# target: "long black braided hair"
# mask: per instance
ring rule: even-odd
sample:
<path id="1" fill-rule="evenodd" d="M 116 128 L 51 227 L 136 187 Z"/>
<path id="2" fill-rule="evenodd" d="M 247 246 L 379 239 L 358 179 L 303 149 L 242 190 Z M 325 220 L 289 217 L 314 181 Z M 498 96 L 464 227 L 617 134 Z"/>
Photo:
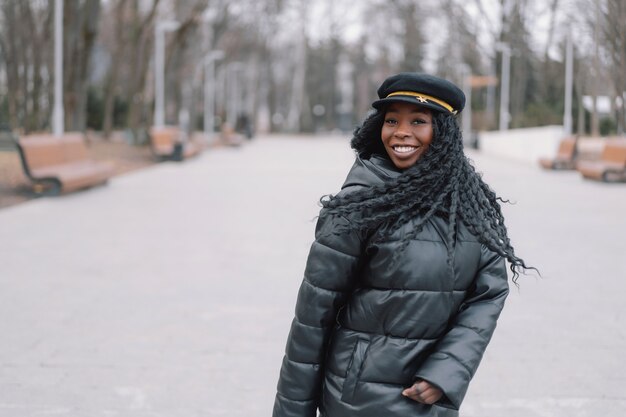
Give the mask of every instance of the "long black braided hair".
<path id="1" fill-rule="evenodd" d="M 460 220 L 481 243 L 509 261 L 515 284 L 522 269 L 531 269 L 515 253 L 508 236 L 499 201 L 505 202 L 485 183 L 464 154 L 461 132 L 455 116 L 440 112 L 433 112 L 433 141 L 415 165 L 407 169 L 399 176 L 381 185 L 362 189 L 342 196 L 326 196 L 320 199 L 325 213 L 346 216 L 358 211 L 359 216 L 351 216 L 350 228 L 365 232 L 378 231 L 378 241 L 387 238 L 408 221 L 416 221 L 415 226 L 403 238 L 400 249 L 394 256 L 402 252 L 432 216 L 441 215 L 448 217 L 448 264 L 452 268 L 457 224 Z M 367 159 L 374 154 L 387 156 L 380 137 L 385 115 L 385 108 L 372 112 L 355 131 L 350 145 L 361 157 Z"/>

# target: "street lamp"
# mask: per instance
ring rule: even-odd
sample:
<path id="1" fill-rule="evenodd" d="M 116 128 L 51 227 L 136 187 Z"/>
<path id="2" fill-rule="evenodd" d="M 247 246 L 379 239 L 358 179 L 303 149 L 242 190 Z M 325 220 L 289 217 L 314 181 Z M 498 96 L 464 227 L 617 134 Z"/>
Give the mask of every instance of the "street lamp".
<path id="1" fill-rule="evenodd" d="M 224 56 L 224 52 L 220 50 L 215 50 L 208 53 L 204 58 L 204 126 L 205 138 L 209 139 L 212 135 L 214 127 L 214 116 L 215 112 L 214 108 L 215 100 L 215 61 L 222 59 Z"/>
<path id="2" fill-rule="evenodd" d="M 239 88 L 237 77 L 237 73 L 242 67 L 242 62 L 232 62 L 228 64 L 227 75 L 229 91 L 229 102 L 227 118 L 228 122 L 232 128 L 235 128 L 236 121 L 239 108 Z"/>
<path id="3" fill-rule="evenodd" d="M 572 134 L 572 101 L 573 79 L 573 45 L 572 34 L 570 31 L 567 38 L 566 53 L 566 63 L 565 86 L 564 121 L 563 119 L 565 135 L 568 136 Z"/>
<path id="4" fill-rule="evenodd" d="M 165 32 L 177 30 L 180 25 L 177 21 L 158 21 L 155 26 L 155 99 L 154 122 L 155 127 L 160 127 L 164 126 L 164 83 L 165 49 Z"/>
<path id="5" fill-rule="evenodd" d="M 500 110 L 499 129 L 501 131 L 507 130 L 510 117 L 509 109 L 510 69 L 511 50 L 508 44 L 501 42 L 497 42 L 495 45 L 496 49 L 502 52 L 501 84 Z"/>
<path id="6" fill-rule="evenodd" d="M 55 76 L 54 84 L 55 88 L 52 126 L 54 136 L 59 137 L 63 135 L 64 131 L 64 119 L 63 96 L 63 8 L 64 0 L 55 0 L 55 26 L 54 39 L 55 43 L 54 52 Z"/>

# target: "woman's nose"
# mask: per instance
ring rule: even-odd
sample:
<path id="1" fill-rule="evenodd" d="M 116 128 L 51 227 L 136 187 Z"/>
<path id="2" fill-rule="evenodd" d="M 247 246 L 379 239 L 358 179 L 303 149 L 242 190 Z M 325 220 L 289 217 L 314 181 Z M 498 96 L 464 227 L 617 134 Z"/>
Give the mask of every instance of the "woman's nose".
<path id="1" fill-rule="evenodd" d="M 410 135 L 410 131 L 408 127 L 405 123 L 399 123 L 394 133 L 395 137 L 406 137 Z"/>

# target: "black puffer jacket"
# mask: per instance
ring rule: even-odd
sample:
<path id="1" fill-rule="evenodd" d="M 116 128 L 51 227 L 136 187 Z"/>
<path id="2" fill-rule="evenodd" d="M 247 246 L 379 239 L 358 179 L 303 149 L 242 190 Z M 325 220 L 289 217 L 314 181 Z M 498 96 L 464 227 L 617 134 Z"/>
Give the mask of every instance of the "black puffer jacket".
<path id="1" fill-rule="evenodd" d="M 338 224 L 350 220 L 334 216 L 321 216 L 316 229 L 316 239 L 310 251 L 282 366 L 273 417 L 314 417 L 318 407 L 322 417 L 455 416 L 493 332 L 508 291 L 507 275 L 504 260 L 481 244 L 460 224 L 456 236 L 455 269 L 454 279 L 447 263 L 447 220 L 438 217 L 432 218 L 405 250 L 395 269 L 390 269 L 392 254 L 398 250 L 401 238 L 414 224 L 408 223 L 385 242 L 368 245 L 367 238 L 356 233 L 332 234 Z M 380 183 L 400 174 L 387 159 L 374 156 L 369 160 L 357 159 L 342 189 L 341 194 Z M 401 392 L 419 377 L 441 388 L 445 396 L 433 406 L 424 405 L 402 396 Z"/>

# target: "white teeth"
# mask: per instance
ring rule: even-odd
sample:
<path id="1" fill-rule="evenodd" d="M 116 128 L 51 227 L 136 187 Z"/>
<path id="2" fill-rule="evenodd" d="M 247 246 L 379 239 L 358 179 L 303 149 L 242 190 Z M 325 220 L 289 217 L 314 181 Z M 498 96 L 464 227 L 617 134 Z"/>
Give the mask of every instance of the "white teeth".
<path id="1" fill-rule="evenodd" d="M 393 149 L 397 152 L 402 153 L 406 153 L 414 151 L 418 147 L 410 146 L 394 146 Z"/>

